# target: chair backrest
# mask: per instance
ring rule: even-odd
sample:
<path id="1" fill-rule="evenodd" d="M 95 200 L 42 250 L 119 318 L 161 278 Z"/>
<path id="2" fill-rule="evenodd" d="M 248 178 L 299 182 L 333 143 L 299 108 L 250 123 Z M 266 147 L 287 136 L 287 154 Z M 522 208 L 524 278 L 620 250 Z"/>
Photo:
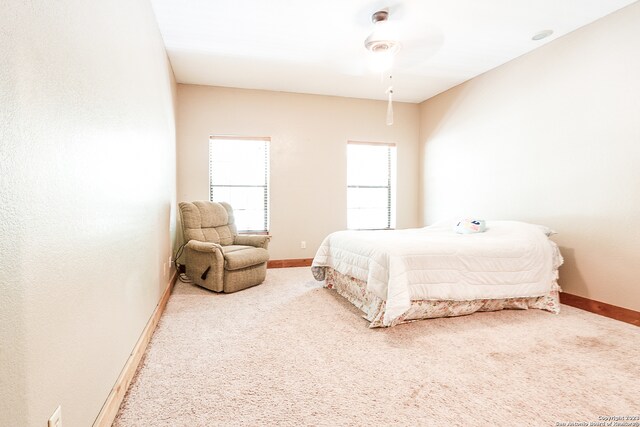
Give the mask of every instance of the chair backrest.
<path id="1" fill-rule="evenodd" d="M 231 206 L 225 202 L 196 201 L 192 203 L 188 202 L 180 202 L 179 206 L 183 233 L 185 241 L 193 240 L 217 243 L 223 245 L 228 245 L 233 244 L 237 231 L 234 221 L 233 210 Z"/>

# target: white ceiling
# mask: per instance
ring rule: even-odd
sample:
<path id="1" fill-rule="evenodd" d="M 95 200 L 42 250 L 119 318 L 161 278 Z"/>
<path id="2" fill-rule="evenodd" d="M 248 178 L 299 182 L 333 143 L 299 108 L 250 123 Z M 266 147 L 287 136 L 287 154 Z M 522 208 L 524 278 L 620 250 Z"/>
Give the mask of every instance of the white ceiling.
<path id="1" fill-rule="evenodd" d="M 545 44 L 635 1 L 631 0 L 401 0 L 324 0 L 318 1 L 288 0 L 151 0 L 171 63 L 179 83 L 259 89 L 385 100 L 388 80 L 370 69 L 370 55 L 364 47 L 364 40 L 374 30 L 370 18 L 374 11 L 387 7 L 390 13 L 389 22 L 396 25 L 402 46 L 396 57 L 393 73 L 394 99 L 409 102 L 420 102 Z M 541 41 L 531 41 L 533 34 L 552 28 L 553 35 Z"/>

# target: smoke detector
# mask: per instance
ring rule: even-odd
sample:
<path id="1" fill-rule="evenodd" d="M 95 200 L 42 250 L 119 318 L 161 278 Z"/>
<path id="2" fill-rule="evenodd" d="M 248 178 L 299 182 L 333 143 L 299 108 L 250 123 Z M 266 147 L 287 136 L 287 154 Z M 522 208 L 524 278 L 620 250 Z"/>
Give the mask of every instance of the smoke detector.
<path id="1" fill-rule="evenodd" d="M 553 34 L 553 30 L 549 30 L 544 30 L 535 34 L 532 38 L 532 40 L 536 41 L 541 40 Z"/>

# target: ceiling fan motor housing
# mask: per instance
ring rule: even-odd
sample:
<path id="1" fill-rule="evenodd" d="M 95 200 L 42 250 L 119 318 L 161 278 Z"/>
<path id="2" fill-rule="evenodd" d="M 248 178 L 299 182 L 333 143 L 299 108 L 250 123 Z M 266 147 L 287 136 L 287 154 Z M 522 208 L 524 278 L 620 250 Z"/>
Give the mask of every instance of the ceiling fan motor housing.
<path id="1" fill-rule="evenodd" d="M 383 9 L 373 13 L 371 19 L 374 24 L 382 21 L 386 21 L 388 18 L 389 14 L 388 10 Z"/>

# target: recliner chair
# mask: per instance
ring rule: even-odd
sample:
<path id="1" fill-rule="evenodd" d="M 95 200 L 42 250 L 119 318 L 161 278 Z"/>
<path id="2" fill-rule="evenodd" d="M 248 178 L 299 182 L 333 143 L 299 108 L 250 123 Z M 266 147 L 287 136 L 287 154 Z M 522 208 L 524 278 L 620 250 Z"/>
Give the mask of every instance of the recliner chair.
<path id="1" fill-rule="evenodd" d="M 196 201 L 192 203 L 184 202 L 179 203 L 183 233 L 186 244 L 184 248 L 185 256 L 186 274 L 198 285 L 216 292 L 232 293 L 262 283 L 266 276 L 266 266 L 269 256 L 267 249 L 270 237 L 265 235 L 237 235 L 232 206 L 225 202 Z"/>

